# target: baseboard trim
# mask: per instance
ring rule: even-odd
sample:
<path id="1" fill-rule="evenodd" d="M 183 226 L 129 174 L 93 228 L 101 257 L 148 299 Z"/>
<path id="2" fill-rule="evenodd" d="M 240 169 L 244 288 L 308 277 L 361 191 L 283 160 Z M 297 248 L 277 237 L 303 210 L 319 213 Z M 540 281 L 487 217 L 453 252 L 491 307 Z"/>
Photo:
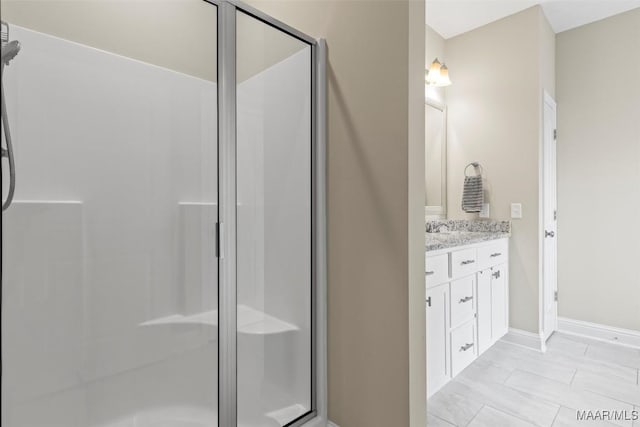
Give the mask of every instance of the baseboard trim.
<path id="1" fill-rule="evenodd" d="M 603 325 L 584 321 L 558 317 L 558 331 L 564 333 L 588 338 L 609 343 L 617 344 L 622 346 L 640 349 L 640 331 L 631 330 Z"/>
<path id="2" fill-rule="evenodd" d="M 327 427 L 339 427 L 339 426 L 331 421 L 328 421 L 327 423 Z"/>
<path id="3" fill-rule="evenodd" d="M 509 328 L 508 333 L 501 339 L 504 341 L 516 345 L 535 350 L 541 352 L 545 352 L 544 340 L 540 335 L 526 331 L 513 328 Z"/>

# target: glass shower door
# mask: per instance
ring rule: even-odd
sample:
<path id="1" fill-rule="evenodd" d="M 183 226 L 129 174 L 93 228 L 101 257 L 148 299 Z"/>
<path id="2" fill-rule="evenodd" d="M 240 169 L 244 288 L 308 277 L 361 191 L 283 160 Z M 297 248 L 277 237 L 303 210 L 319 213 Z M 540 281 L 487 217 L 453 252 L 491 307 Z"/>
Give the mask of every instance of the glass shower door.
<path id="1" fill-rule="evenodd" d="M 313 337 L 312 288 L 312 130 L 312 47 L 308 42 L 238 9 L 236 13 L 237 147 L 236 161 L 237 181 L 237 382 L 238 426 L 287 426 L 301 420 L 314 409 L 313 394 L 312 341 Z"/>
<path id="2" fill-rule="evenodd" d="M 2 2 L 3 19 L 9 22 L 11 39 L 21 41 L 21 51 L 2 72 L 16 161 L 16 191 L 13 203 L 2 215 L 2 427 L 217 427 L 218 381 L 218 280 L 215 226 L 218 215 L 217 7 L 201 0 L 39 2 Z M 3 201 L 6 195 L 7 169 L 3 159 Z"/>

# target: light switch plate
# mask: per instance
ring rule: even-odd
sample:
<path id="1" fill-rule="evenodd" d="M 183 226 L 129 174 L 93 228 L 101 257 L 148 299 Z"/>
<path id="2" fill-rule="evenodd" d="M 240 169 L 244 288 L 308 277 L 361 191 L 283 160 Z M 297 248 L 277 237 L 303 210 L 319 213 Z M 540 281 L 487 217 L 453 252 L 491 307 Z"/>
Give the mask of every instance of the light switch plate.
<path id="1" fill-rule="evenodd" d="M 522 204 L 520 203 L 512 203 L 511 206 L 511 218 L 514 219 L 522 219 L 523 214 L 522 213 Z"/>
<path id="2" fill-rule="evenodd" d="M 483 203 L 482 209 L 479 214 L 479 217 L 482 218 L 490 218 L 490 204 L 488 203 Z"/>

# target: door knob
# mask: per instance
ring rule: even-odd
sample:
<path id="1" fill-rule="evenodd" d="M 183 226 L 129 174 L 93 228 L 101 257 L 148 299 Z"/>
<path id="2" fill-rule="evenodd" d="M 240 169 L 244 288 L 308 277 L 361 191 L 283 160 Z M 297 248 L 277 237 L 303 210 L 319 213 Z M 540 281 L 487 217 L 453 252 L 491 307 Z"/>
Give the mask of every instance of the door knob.
<path id="1" fill-rule="evenodd" d="M 553 231 L 546 231 L 545 229 L 545 237 L 551 237 L 551 238 L 555 237 L 555 232 Z"/>

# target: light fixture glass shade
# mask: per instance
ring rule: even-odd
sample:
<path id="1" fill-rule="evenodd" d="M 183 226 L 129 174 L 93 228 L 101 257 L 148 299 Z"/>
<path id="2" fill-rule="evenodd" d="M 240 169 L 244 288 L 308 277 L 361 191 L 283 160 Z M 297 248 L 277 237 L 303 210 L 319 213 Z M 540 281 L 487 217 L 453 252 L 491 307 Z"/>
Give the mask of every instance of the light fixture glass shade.
<path id="1" fill-rule="evenodd" d="M 441 64 L 437 58 L 432 62 L 432 63 L 429 69 L 427 80 L 428 83 L 432 85 L 436 84 L 440 78 Z"/>
<path id="2" fill-rule="evenodd" d="M 425 74 L 425 81 L 427 85 L 437 87 L 443 87 L 451 85 L 452 83 L 449 77 L 448 69 L 445 64 L 438 62 L 440 61 L 436 58 L 432 63 L 429 69 Z"/>
<path id="3" fill-rule="evenodd" d="M 450 79 L 448 69 L 447 67 L 444 63 L 440 68 L 439 77 L 437 81 L 436 83 L 435 81 L 435 86 L 439 87 L 443 87 L 451 85 L 452 83 Z"/>

